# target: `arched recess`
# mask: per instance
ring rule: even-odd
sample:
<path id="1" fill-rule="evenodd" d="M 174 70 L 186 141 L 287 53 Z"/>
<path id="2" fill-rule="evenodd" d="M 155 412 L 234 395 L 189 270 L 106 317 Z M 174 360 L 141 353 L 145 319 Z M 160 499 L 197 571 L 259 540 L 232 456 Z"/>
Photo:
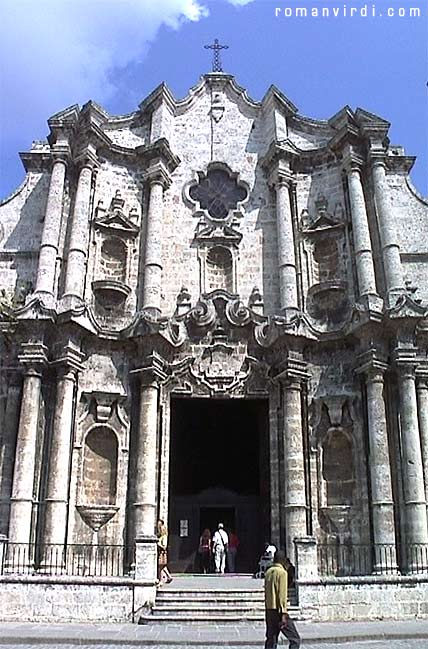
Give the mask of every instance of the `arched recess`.
<path id="1" fill-rule="evenodd" d="M 105 278 L 113 279 L 117 281 L 126 282 L 127 268 L 127 246 L 122 240 L 117 237 L 108 237 L 102 242 L 100 256 L 100 268 L 102 276 Z"/>
<path id="2" fill-rule="evenodd" d="M 218 289 L 222 289 L 232 293 L 234 289 L 233 272 L 233 259 L 231 251 L 227 248 L 223 246 L 217 245 L 208 249 L 206 259 L 206 293 Z"/>
<path id="3" fill-rule="evenodd" d="M 354 500 L 355 473 L 354 464 L 354 451 L 352 438 L 341 428 L 330 428 L 327 432 L 322 442 L 322 476 L 324 483 L 324 492 L 325 506 L 352 505 Z"/>
<path id="4" fill-rule="evenodd" d="M 118 445 L 117 438 L 113 430 L 106 426 L 97 426 L 89 431 L 85 439 L 84 447 L 83 460 L 82 500 L 87 505 L 112 505 L 116 504 L 117 486 Z"/>

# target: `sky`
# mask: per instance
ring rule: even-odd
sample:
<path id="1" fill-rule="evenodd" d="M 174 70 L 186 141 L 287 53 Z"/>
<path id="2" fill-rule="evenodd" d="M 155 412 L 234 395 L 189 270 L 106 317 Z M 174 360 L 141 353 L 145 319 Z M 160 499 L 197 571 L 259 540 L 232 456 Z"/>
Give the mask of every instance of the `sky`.
<path id="1" fill-rule="evenodd" d="M 29 150 L 32 141 L 47 138 L 47 118 L 72 104 L 84 105 L 91 98 L 112 114 L 126 114 L 135 110 L 140 102 L 161 82 L 165 82 L 177 98 L 183 98 L 202 74 L 211 71 L 211 52 L 203 47 L 217 38 L 230 48 L 222 52 L 223 71 L 233 75 L 253 99 L 260 100 L 270 85 L 275 84 L 298 108 L 301 114 L 317 119 L 328 119 L 347 104 L 353 109 L 361 107 L 391 122 L 390 136 L 392 144 L 404 145 L 407 154 L 418 156 L 411 177 L 416 187 L 425 197 L 428 193 L 428 0 L 212 0 L 0 0 L 2 35 L 0 42 L 0 199 L 14 191 L 24 178 L 24 170 L 17 152 Z M 330 17 L 310 15 L 328 8 Z M 421 10 L 419 18 L 410 16 L 412 8 Z M 296 15 L 298 9 L 306 9 L 308 16 Z"/>

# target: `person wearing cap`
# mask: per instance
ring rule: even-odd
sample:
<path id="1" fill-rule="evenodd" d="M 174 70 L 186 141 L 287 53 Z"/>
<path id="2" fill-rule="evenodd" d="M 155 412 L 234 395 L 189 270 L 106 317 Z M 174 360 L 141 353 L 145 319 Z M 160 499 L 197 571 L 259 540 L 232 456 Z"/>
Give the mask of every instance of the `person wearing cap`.
<path id="1" fill-rule="evenodd" d="M 227 533 L 224 529 L 223 523 L 219 523 L 218 528 L 213 537 L 212 542 L 212 546 L 214 557 L 215 568 L 215 572 L 223 574 L 225 570 L 225 565 L 229 539 Z"/>
<path id="2" fill-rule="evenodd" d="M 287 612 L 287 590 L 288 576 L 286 568 L 286 560 L 285 553 L 280 550 L 276 550 L 274 557 L 274 561 L 271 567 L 268 568 L 265 574 L 265 581 L 264 585 L 265 599 L 266 637 L 265 649 L 276 649 L 280 632 L 289 640 L 289 649 L 298 649 L 300 646 L 300 637 L 295 626 L 294 622 L 289 616 Z"/>

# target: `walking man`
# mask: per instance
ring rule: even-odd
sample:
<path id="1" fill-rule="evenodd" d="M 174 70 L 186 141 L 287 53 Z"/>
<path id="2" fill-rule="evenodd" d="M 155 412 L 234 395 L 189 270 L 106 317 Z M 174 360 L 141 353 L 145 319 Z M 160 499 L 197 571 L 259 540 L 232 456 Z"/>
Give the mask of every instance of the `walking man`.
<path id="1" fill-rule="evenodd" d="M 284 552 L 277 550 L 274 556 L 274 562 L 272 566 L 268 568 L 265 574 L 265 604 L 266 626 L 266 636 L 265 649 L 276 649 L 280 632 L 289 640 L 289 649 L 299 649 L 300 645 L 300 637 L 293 621 L 289 616 L 287 612 L 287 584 L 288 580 L 287 571 L 285 565 L 286 558 Z"/>
<path id="2" fill-rule="evenodd" d="M 226 553 L 227 553 L 229 538 L 228 540 L 228 535 L 224 529 L 223 523 L 219 523 L 218 528 L 213 537 L 212 544 L 213 552 L 214 554 L 215 572 L 223 574 L 225 571 Z"/>

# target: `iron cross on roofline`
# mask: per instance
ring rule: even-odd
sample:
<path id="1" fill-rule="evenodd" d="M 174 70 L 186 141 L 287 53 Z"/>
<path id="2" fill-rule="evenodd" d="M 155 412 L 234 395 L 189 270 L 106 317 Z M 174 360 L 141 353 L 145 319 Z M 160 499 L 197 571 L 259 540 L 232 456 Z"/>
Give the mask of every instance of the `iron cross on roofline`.
<path id="1" fill-rule="evenodd" d="M 213 50 L 214 54 L 213 53 L 213 57 L 212 72 L 223 72 L 221 63 L 220 54 L 220 49 L 228 49 L 229 46 L 220 44 L 217 37 L 212 45 L 205 45 L 204 48 Z"/>

